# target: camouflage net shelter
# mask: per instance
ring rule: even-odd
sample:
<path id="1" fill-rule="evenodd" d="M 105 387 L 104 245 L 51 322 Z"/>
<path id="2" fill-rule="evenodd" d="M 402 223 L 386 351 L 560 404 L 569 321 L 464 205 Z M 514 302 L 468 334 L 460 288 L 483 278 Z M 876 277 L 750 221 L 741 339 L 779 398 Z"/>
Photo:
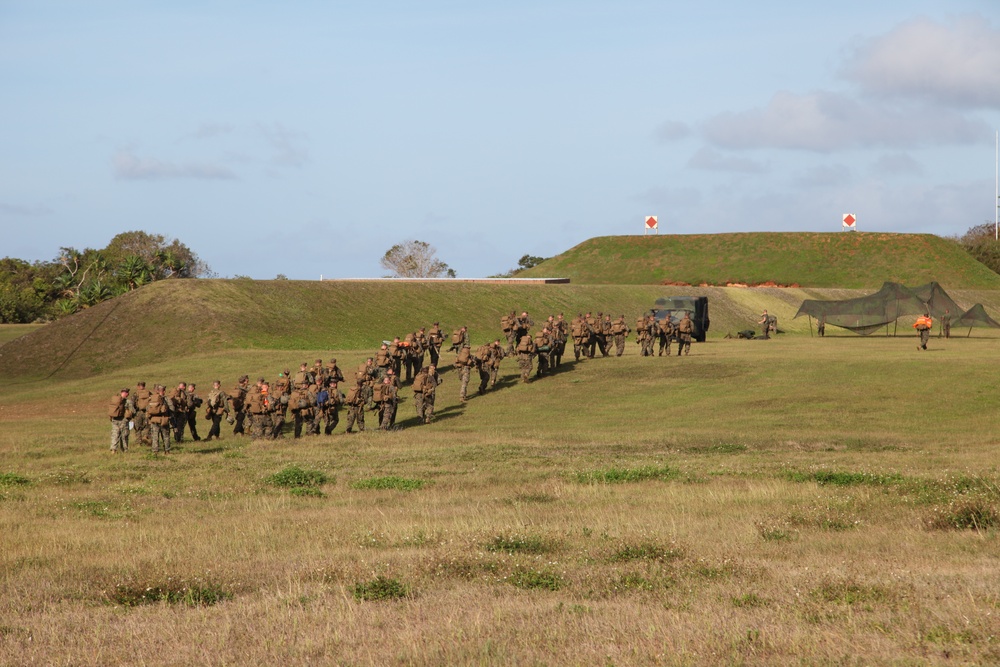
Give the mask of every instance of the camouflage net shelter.
<path id="1" fill-rule="evenodd" d="M 971 308 L 959 317 L 952 320 L 951 326 L 954 328 L 960 328 L 969 327 L 969 332 L 967 336 L 971 334 L 972 327 L 977 326 L 982 326 L 994 328 L 1000 328 L 1000 324 L 989 316 L 982 305 L 977 303 Z"/>
<path id="2" fill-rule="evenodd" d="M 879 291 L 868 296 L 844 300 L 804 300 L 795 317 L 806 315 L 817 318 L 819 322 L 847 329 L 862 335 L 869 335 L 882 328 L 895 323 L 899 317 L 920 315 L 927 311 L 934 319 L 939 319 L 948 312 L 953 316 L 963 311 L 938 283 L 934 282 L 914 288 L 909 288 L 898 283 L 885 282 Z M 952 327 L 975 310 L 976 306 L 952 322 Z M 981 305 L 977 304 L 982 316 L 992 322 Z M 980 319 L 975 319 L 982 326 L 1000 326 L 996 323 L 988 325 Z M 973 313 L 972 318 L 980 317 Z"/>

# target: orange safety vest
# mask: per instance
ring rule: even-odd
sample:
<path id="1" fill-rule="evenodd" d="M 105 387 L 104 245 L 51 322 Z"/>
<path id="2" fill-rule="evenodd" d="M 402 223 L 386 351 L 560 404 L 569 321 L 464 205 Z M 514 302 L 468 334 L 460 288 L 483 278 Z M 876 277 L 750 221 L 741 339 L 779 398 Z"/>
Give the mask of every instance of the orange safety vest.
<path id="1" fill-rule="evenodd" d="M 919 316 L 913 326 L 918 329 L 925 328 L 930 329 L 933 325 L 932 318 L 925 316 Z"/>

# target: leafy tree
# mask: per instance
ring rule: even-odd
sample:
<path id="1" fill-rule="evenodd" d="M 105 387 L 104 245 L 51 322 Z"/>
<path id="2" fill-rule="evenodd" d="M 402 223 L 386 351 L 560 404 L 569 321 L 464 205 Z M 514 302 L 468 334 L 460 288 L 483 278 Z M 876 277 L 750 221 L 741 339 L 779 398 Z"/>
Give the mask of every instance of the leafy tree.
<path id="1" fill-rule="evenodd" d="M 543 262 L 546 258 L 524 254 L 518 261 L 518 270 L 524 270 L 532 268 Z"/>
<path id="2" fill-rule="evenodd" d="M 390 248 L 380 260 L 380 264 L 383 268 L 392 272 L 392 277 L 421 278 L 456 277 L 455 272 L 445 263 L 436 258 L 436 249 L 432 246 L 425 242 L 416 240 L 407 240 Z"/>
<path id="3" fill-rule="evenodd" d="M 995 237 L 995 227 L 993 222 L 987 222 L 970 228 L 963 236 L 958 239 L 959 244 L 974 258 L 995 272 L 1000 274 L 1000 244 Z"/>

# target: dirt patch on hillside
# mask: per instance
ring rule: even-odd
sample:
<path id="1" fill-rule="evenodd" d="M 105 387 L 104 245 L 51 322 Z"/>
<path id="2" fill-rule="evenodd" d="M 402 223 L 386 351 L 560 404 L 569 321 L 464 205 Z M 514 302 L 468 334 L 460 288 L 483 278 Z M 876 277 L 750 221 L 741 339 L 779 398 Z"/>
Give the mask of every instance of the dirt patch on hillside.
<path id="1" fill-rule="evenodd" d="M 777 288 L 798 288 L 802 287 L 798 283 L 782 284 L 772 281 L 768 281 L 752 283 L 745 283 L 728 281 L 724 283 L 715 283 L 705 282 L 699 283 L 698 287 L 743 287 L 747 288 L 754 287 Z M 678 281 L 664 280 L 659 283 L 665 286 L 677 286 L 688 287 L 692 286 L 690 283 Z"/>

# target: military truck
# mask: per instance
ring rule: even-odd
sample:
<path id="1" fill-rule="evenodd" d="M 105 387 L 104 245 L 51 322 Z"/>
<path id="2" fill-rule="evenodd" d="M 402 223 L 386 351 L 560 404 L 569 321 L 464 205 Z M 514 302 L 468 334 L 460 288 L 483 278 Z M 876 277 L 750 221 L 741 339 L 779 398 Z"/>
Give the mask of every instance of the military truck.
<path id="1" fill-rule="evenodd" d="M 707 331 L 710 325 L 708 310 L 708 297 L 702 296 L 677 296 L 673 297 L 663 297 L 656 300 L 652 313 L 659 322 L 668 316 L 675 327 L 683 317 L 685 312 L 689 313 L 690 318 L 694 324 L 693 339 L 699 342 L 705 342 Z"/>

